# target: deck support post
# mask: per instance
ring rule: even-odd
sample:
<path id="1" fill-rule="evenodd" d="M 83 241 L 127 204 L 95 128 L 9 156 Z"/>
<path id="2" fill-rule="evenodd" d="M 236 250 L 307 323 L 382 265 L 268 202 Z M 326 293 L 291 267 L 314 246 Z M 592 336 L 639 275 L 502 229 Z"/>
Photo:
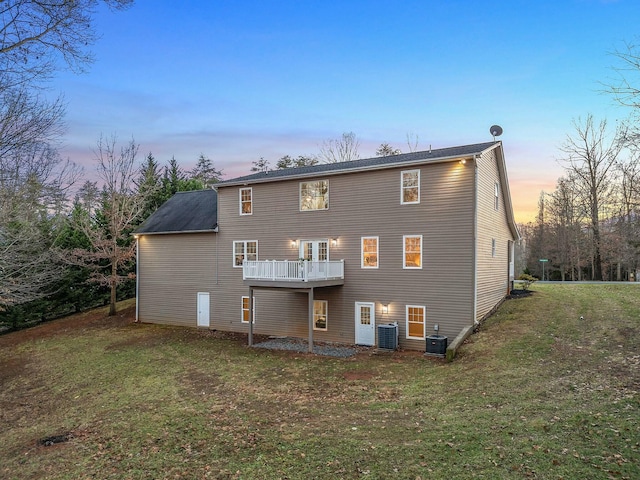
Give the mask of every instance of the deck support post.
<path id="1" fill-rule="evenodd" d="M 253 322 L 254 314 L 253 309 L 254 311 L 253 298 L 253 287 L 249 287 L 248 309 L 249 311 L 249 327 L 248 342 L 248 346 L 253 346 Z"/>
<path id="2" fill-rule="evenodd" d="M 313 353 L 313 331 L 314 309 L 314 287 L 310 287 L 308 295 L 308 312 L 309 328 L 308 343 L 309 353 Z"/>

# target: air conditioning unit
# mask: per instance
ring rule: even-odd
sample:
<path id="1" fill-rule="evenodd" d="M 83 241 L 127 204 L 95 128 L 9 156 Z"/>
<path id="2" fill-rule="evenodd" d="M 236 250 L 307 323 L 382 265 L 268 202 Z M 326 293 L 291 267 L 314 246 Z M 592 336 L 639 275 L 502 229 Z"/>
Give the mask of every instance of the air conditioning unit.
<path id="1" fill-rule="evenodd" d="M 397 322 L 392 324 L 386 324 L 378 325 L 378 348 L 388 350 L 396 350 L 398 347 L 398 326 Z"/>

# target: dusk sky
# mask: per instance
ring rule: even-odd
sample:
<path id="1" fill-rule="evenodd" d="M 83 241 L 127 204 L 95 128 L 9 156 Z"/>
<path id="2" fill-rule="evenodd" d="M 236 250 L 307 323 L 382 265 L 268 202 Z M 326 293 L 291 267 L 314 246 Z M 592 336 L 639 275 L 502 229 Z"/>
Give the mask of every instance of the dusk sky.
<path id="1" fill-rule="evenodd" d="M 360 142 L 360 158 L 372 157 L 383 141 L 407 152 L 407 133 L 418 137 L 418 150 L 491 141 L 489 127 L 496 123 L 504 128 L 503 141 L 516 221 L 532 220 L 541 190 L 552 191 L 562 171 L 560 145 L 573 130 L 572 121 L 592 113 L 597 121 L 606 117 L 612 125 L 629 114 L 603 92 L 603 84 L 615 78 L 613 52 L 639 40 L 640 0 L 474 1 L 352 1 L 332 2 L 292 1 L 138 0 L 130 10 L 114 13 L 102 7 L 95 26 L 102 39 L 92 48 L 97 60 L 86 74 L 61 73 L 52 84 L 52 92 L 63 91 L 67 104 L 67 132 L 61 154 L 84 166 L 87 177 L 95 171 L 94 150 L 99 136 L 116 134 L 122 144 L 133 137 L 140 146 L 140 162 L 151 151 L 162 167 L 173 155 L 185 170 L 192 168 L 201 152 L 228 178 L 249 173 L 252 162 L 264 156 L 273 166 L 280 157 L 317 154 L 324 140 L 339 138 L 343 132 L 354 132 Z"/>

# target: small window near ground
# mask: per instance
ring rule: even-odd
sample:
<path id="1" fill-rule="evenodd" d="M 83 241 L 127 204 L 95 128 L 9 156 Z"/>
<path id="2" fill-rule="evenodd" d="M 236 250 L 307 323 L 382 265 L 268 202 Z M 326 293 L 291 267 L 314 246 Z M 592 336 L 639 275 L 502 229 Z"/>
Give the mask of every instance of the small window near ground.
<path id="1" fill-rule="evenodd" d="M 241 323 L 249 323 L 249 314 L 250 316 L 249 307 L 249 296 L 242 296 L 242 300 Z M 253 322 L 255 325 L 256 311 L 256 302 L 254 296 L 253 301 Z"/>
<path id="2" fill-rule="evenodd" d="M 404 263 L 403 268 L 408 269 L 418 269 L 422 268 L 422 263 L 421 259 L 422 253 L 422 236 L 420 235 L 415 236 L 405 235 L 403 238 L 403 253 Z"/>
<path id="3" fill-rule="evenodd" d="M 362 237 L 361 249 L 362 253 L 361 260 L 361 268 L 378 268 L 378 249 L 379 237 Z"/>
<path id="4" fill-rule="evenodd" d="M 420 170 L 401 171 L 401 204 L 415 204 L 420 202 Z"/>
<path id="5" fill-rule="evenodd" d="M 241 188 L 239 192 L 240 198 L 240 215 L 252 215 L 252 187 L 246 188 Z"/>
<path id="6" fill-rule="evenodd" d="M 313 309 L 313 329 L 316 330 L 327 331 L 327 320 L 328 306 L 328 302 L 323 300 L 314 300 Z"/>
<path id="7" fill-rule="evenodd" d="M 249 261 L 254 261 L 258 259 L 258 252 L 257 241 L 234 241 L 234 262 L 233 266 L 237 268 L 242 266 L 245 259 Z"/>
<path id="8" fill-rule="evenodd" d="M 409 339 L 425 339 L 426 306 L 424 306 L 406 305 L 406 337 Z"/>

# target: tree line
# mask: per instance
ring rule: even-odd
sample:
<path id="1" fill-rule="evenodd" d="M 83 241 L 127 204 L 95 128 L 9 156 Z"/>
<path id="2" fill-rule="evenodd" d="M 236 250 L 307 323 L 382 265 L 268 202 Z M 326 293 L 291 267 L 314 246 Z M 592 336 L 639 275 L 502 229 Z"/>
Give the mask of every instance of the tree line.
<path id="1" fill-rule="evenodd" d="M 555 189 L 552 193 L 541 192 L 536 220 L 520 227 L 523 235 L 526 264 L 525 272 L 535 275 L 548 280 L 571 280 L 637 281 L 640 270 L 640 121 L 640 47 L 629 43 L 625 50 L 613 52 L 620 65 L 613 70 L 618 73 L 617 79 L 605 86 L 605 92 L 610 94 L 616 102 L 629 108 L 629 116 L 611 128 L 606 119 L 597 120 L 590 114 L 573 122 L 574 132 L 568 135 L 560 149 L 564 175 L 557 180 Z"/>

